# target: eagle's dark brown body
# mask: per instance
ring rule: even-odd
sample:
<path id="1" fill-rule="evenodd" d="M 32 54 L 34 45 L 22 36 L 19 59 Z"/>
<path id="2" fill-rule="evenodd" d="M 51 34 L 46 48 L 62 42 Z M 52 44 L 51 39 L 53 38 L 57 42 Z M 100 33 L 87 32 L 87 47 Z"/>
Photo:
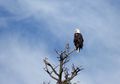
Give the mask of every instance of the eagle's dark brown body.
<path id="1" fill-rule="evenodd" d="M 76 48 L 77 51 L 79 48 L 79 52 L 82 47 L 83 49 L 83 40 L 84 42 L 83 37 L 81 33 L 74 33 L 74 44 Z"/>

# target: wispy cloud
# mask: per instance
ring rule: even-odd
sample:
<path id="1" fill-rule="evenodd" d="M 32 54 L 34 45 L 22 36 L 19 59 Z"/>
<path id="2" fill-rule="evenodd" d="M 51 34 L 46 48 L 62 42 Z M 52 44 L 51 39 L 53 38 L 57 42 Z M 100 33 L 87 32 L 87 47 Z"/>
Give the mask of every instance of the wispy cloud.
<path id="1" fill-rule="evenodd" d="M 1 44 L 0 53 L 0 83 L 3 84 L 8 84 L 6 83 L 15 84 L 21 84 L 19 83 L 27 84 L 31 84 L 36 83 L 34 84 L 41 83 L 44 81 L 49 81 L 44 79 L 49 79 L 49 77 L 47 76 L 45 76 L 45 74 L 47 75 L 44 71 L 43 69 L 44 67 L 43 61 L 44 57 L 49 57 L 48 53 L 47 55 L 47 50 L 44 43 L 40 43 L 40 47 L 35 47 L 31 45 L 29 45 L 26 43 L 25 42 L 25 38 L 24 40 L 21 38 L 17 36 L 17 38 L 13 36 L 9 38 L 7 37 L 6 39 L 2 38 L 1 37 L 0 46 Z M 22 43 L 21 41 L 22 39 Z"/>
<path id="2" fill-rule="evenodd" d="M 3 84 L 9 83 L 14 84 L 24 83 L 27 84 L 37 84 L 42 82 L 45 78 L 49 79 L 48 75 L 43 71 L 43 64 L 42 59 L 47 56 L 50 56 L 52 62 L 55 62 L 54 57 L 55 53 L 49 53 L 55 48 L 59 47 L 60 48 L 64 46 L 66 42 L 70 42 L 72 48 L 73 46 L 73 35 L 75 27 L 80 27 L 80 28 L 85 40 L 84 47 L 80 54 L 74 57 L 71 57 L 73 62 L 77 64 L 82 64 L 85 69 L 78 78 L 73 81 L 78 80 L 83 84 L 107 84 L 120 83 L 118 78 L 120 75 L 119 71 L 120 69 L 120 56 L 119 58 L 120 52 L 119 48 L 120 46 L 119 39 L 120 35 L 119 31 L 120 31 L 119 27 L 120 17 L 119 4 L 118 6 L 119 1 L 117 0 L 111 1 L 113 0 L 98 0 L 88 1 L 90 0 L 62 1 L 64 0 L 59 1 L 51 0 L 53 1 L 41 0 L 16 0 L 18 1 L 12 0 L 1 0 L 0 3 L 0 60 L 0 75 L 0 83 Z M 49 38 L 52 38 L 48 41 L 48 40 Z"/>

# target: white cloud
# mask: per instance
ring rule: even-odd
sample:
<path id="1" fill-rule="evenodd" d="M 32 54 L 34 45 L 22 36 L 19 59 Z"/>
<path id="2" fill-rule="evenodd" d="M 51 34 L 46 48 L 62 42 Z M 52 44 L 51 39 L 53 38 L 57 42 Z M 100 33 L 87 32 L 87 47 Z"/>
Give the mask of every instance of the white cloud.
<path id="1" fill-rule="evenodd" d="M 72 40 L 72 36 L 75 27 L 80 27 L 84 36 L 85 40 L 85 47 L 81 53 L 80 55 L 85 57 L 80 57 L 72 58 L 77 61 L 75 62 L 77 63 L 81 62 L 83 66 L 83 67 L 87 68 L 88 71 L 82 75 L 80 79 L 82 84 L 89 84 L 85 81 L 89 81 L 89 83 L 90 84 L 109 84 L 118 83 L 120 82 L 118 78 L 119 78 L 120 74 L 119 72 L 120 68 L 119 69 L 120 63 L 120 59 L 119 57 L 120 53 L 119 46 L 120 48 L 119 37 L 120 35 L 119 30 L 120 14 L 119 10 L 109 3 L 109 1 L 99 0 L 95 1 L 95 0 L 91 1 L 87 0 L 83 1 L 82 0 L 74 2 L 75 1 L 64 2 L 66 1 L 49 1 L 29 0 L 25 0 L 13 1 L 8 0 L 4 1 L 0 1 L 0 5 L 4 7 L 15 16 L 10 17 L 13 19 L 22 20 L 29 17 L 34 17 L 38 22 L 41 21 L 41 17 L 47 24 L 48 22 L 48 29 L 56 36 L 60 39 L 63 40 L 70 41 Z M 7 45 L 2 47 L 1 48 L 1 58 L 0 62 L 6 66 L 16 74 L 16 73 L 22 78 L 17 78 L 22 80 L 26 83 L 30 84 L 39 82 L 40 78 L 39 74 L 43 74 L 41 75 L 44 76 L 44 73 L 40 72 L 38 71 L 42 69 L 42 65 L 39 69 L 39 61 L 38 59 L 43 59 L 43 57 L 39 57 L 40 54 L 40 56 L 47 55 L 47 50 L 39 50 L 39 48 L 35 49 L 37 50 L 32 50 L 34 49 L 28 47 L 29 45 L 26 46 L 22 44 L 17 41 L 16 42 L 12 41 L 13 39 L 7 42 L 12 42 L 10 43 L 5 43 L 1 44 L 1 46 L 3 45 Z M 6 22 L 2 18 L 3 24 L 1 25 L 6 25 L 7 26 Z M 8 59 L 10 55 L 13 58 Z M 31 65 L 35 65 L 36 66 L 32 66 L 33 68 L 31 69 Z M 6 77 L 9 77 L 8 74 L 7 72 Z M 41 80 L 45 80 L 43 76 Z M 4 80 L 2 84 L 6 84 Z M 13 78 L 8 80 L 13 81 Z M 14 64 L 12 65 L 12 67 L 10 63 Z M 41 48 L 45 47 L 45 45 Z M 21 64 L 18 66 L 16 65 Z M 34 76 L 32 77 L 29 76 Z M 32 79 L 31 81 L 29 80 Z"/>
<path id="2" fill-rule="evenodd" d="M 38 83 L 42 84 L 43 81 L 49 81 L 50 79 L 50 78 L 43 69 L 44 67 L 43 60 L 45 57 L 49 57 L 49 53 L 48 55 L 47 51 L 46 47 L 47 48 L 43 43 L 39 44 L 42 46 L 40 47 L 32 47 L 32 45 L 26 44 L 23 39 L 19 38 L 18 36 L 12 36 L 12 39 L 11 36 L 6 38 L 1 39 L 0 44 L 1 48 L 0 46 L 0 69 L 1 67 L 0 74 L 1 74 L 0 77 L 0 83 L 3 84 L 8 84 L 6 83 L 13 84 L 17 84 L 21 83 L 30 84 L 38 84 Z M 52 60 L 50 58 L 48 59 L 51 60 L 52 63 Z M 22 43 L 21 41 L 22 40 Z"/>

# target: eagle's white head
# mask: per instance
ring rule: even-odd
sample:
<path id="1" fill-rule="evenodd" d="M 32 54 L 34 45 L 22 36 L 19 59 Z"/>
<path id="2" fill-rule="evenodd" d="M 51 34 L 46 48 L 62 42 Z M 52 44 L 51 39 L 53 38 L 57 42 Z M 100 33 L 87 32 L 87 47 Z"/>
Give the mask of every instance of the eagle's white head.
<path id="1" fill-rule="evenodd" d="M 80 29 L 76 28 L 78 29 L 75 29 L 75 33 L 80 33 Z"/>

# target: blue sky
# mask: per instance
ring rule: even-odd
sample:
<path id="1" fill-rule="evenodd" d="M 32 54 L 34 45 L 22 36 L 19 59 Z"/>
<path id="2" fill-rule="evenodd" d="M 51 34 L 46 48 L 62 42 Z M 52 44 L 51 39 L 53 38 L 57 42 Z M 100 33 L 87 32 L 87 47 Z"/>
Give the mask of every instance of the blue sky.
<path id="1" fill-rule="evenodd" d="M 119 84 L 120 82 L 119 77 L 120 79 L 120 20 L 120 0 L 62 0 L 24 0 L 0 0 L 0 84 L 42 84 L 43 81 L 51 81 L 51 84 L 55 82 L 47 75 L 43 69 L 44 65 L 42 60 L 47 56 L 52 63 L 56 63 L 56 54 L 54 51 L 54 49 L 62 50 L 67 42 L 71 43 L 70 44 L 71 48 L 74 48 L 73 41 L 73 35 L 75 28 L 80 28 L 83 35 L 85 41 L 83 50 L 79 54 L 75 52 L 71 59 L 71 63 L 75 63 L 77 65 L 82 65 L 85 69 L 72 81 L 80 81 L 80 84 Z"/>

